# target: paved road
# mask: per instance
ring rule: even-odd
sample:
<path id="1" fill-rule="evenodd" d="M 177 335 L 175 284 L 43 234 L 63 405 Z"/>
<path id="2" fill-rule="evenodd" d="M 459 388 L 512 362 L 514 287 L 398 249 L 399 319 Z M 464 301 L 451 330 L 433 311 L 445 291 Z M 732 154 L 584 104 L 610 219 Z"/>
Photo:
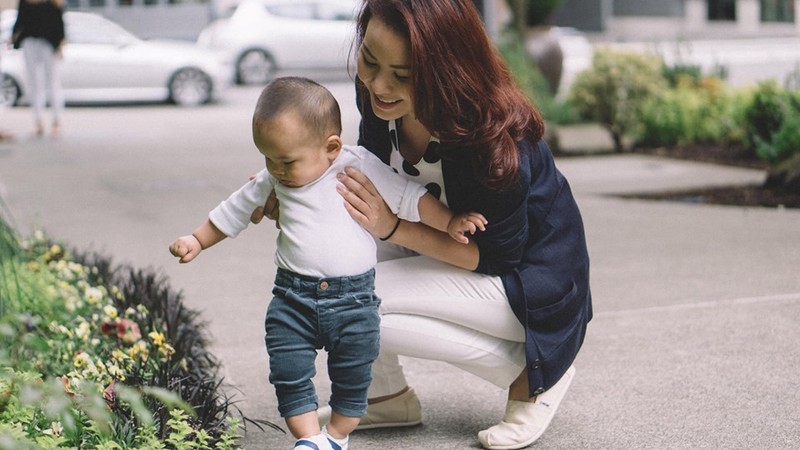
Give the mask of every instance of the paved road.
<path id="1" fill-rule="evenodd" d="M 558 159 L 558 164 L 572 183 L 584 215 L 592 264 L 595 316 L 577 363 L 577 377 L 551 427 L 534 448 L 547 449 L 800 448 L 800 350 L 800 210 L 725 207 L 619 199 L 610 194 L 684 186 L 760 182 L 763 172 L 628 155 Z M 166 251 L 172 238 L 191 230 L 213 206 L 263 164 L 251 143 L 249 124 L 258 89 L 236 88 L 224 103 L 188 110 L 161 105 L 97 108 L 68 108 L 62 139 L 29 139 L 25 135 L 31 124 L 28 108 L 0 111 L 0 128 L 16 131 L 18 142 L 0 144 L 0 192 L 23 233 L 36 225 L 77 247 L 109 253 L 117 261 L 161 270 L 184 295 L 187 305 L 202 312 L 214 340 L 212 351 L 222 359 L 226 381 L 237 388 L 240 408 L 250 417 L 278 421 L 273 391 L 267 382 L 262 322 L 273 273 L 274 228 L 262 225 L 208 252 L 190 265 L 178 265 Z M 353 435 L 352 449 L 478 449 L 475 433 L 500 418 L 504 406 L 503 391 L 440 363 L 407 359 L 408 378 L 418 391 L 426 413 L 424 425 L 409 430 L 364 432 Z M 344 110 L 345 141 L 354 141 L 356 118 L 349 82 L 329 81 Z M 247 449 L 290 449 L 292 439 L 271 431 L 263 433 L 251 427 L 245 441 Z M 323 399 L 329 392 L 321 363 L 318 387 Z"/>

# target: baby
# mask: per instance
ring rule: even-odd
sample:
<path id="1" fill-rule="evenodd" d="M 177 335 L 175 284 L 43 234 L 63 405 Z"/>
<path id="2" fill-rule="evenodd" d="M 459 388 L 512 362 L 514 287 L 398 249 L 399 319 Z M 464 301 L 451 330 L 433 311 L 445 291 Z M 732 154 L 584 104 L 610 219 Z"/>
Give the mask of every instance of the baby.
<path id="1" fill-rule="evenodd" d="M 264 204 L 273 189 L 279 202 L 279 231 L 275 261 L 278 268 L 271 301 L 267 309 L 265 342 L 270 359 L 270 381 L 275 387 L 279 411 L 296 441 L 294 449 L 347 449 L 350 432 L 354 430 L 367 407 L 367 389 L 371 382 L 371 366 L 379 351 L 379 300 L 374 291 L 374 266 L 377 262 L 375 239 L 349 215 L 338 192 L 336 175 L 349 166 L 357 167 L 370 178 L 398 220 L 418 221 L 450 234 L 456 240 L 467 243 L 469 234 L 485 229 L 486 220 L 479 212 L 455 215 L 421 186 L 396 173 L 363 147 L 343 145 L 341 138 L 341 118 L 338 103 L 327 89 L 313 81 L 297 77 L 277 78 L 263 89 L 256 106 L 252 123 L 254 144 L 266 160 L 266 168 L 209 213 L 209 218 L 191 234 L 177 239 L 170 245 L 170 252 L 184 263 L 190 262 L 206 249 L 228 237 L 235 237 L 249 225 L 252 211 Z M 317 399 L 312 381 L 315 371 L 316 351 L 323 348 L 328 352 L 332 413 L 330 423 L 321 430 L 317 418 Z"/>

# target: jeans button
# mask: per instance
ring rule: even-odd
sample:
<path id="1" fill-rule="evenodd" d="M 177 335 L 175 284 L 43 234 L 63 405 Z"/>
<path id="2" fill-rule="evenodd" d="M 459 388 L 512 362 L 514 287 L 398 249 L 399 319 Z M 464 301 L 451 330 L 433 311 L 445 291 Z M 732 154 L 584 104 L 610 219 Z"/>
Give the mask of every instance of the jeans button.
<path id="1" fill-rule="evenodd" d="M 329 287 L 329 283 L 326 281 L 322 281 L 319 285 L 320 289 L 325 290 L 327 290 Z"/>

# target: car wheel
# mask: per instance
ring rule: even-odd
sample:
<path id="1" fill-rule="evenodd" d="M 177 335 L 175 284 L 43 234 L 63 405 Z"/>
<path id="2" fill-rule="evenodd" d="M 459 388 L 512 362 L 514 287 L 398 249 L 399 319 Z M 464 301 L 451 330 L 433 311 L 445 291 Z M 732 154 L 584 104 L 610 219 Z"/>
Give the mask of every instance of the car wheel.
<path id="1" fill-rule="evenodd" d="M 212 83 L 210 77 L 201 70 L 194 68 L 186 68 L 180 70 L 174 74 L 169 83 L 170 100 L 180 106 L 188 107 L 197 106 L 206 103 L 211 99 L 212 87 Z"/>
<path id="2" fill-rule="evenodd" d="M 0 74 L 0 106 L 16 106 L 21 95 L 20 89 L 16 81 L 6 74 Z"/>
<path id="3" fill-rule="evenodd" d="M 243 85 L 261 85 L 265 84 L 272 79 L 277 68 L 275 63 L 271 56 L 262 50 L 253 49 L 245 52 L 239 59 L 236 65 L 236 69 L 237 83 Z"/>

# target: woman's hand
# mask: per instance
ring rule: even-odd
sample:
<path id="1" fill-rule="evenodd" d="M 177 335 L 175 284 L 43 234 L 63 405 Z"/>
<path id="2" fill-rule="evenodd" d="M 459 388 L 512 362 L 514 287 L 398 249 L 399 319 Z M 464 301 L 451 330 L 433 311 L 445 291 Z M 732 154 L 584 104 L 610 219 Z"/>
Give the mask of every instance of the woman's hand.
<path id="1" fill-rule="evenodd" d="M 279 221 L 279 204 L 274 190 L 272 190 L 267 199 L 264 206 L 257 207 L 251 214 L 250 221 L 254 224 L 260 223 L 264 217 L 274 221 L 276 228 L 280 228 Z M 252 181 L 256 176 L 253 175 L 248 178 Z"/>
<path id="2" fill-rule="evenodd" d="M 345 201 L 345 207 L 351 216 L 355 220 L 365 229 L 374 236 L 381 238 L 390 234 L 397 221 L 396 215 L 392 212 L 368 177 L 353 167 L 346 167 L 344 172 L 337 174 L 337 178 L 341 185 L 337 186 L 337 190 Z"/>

